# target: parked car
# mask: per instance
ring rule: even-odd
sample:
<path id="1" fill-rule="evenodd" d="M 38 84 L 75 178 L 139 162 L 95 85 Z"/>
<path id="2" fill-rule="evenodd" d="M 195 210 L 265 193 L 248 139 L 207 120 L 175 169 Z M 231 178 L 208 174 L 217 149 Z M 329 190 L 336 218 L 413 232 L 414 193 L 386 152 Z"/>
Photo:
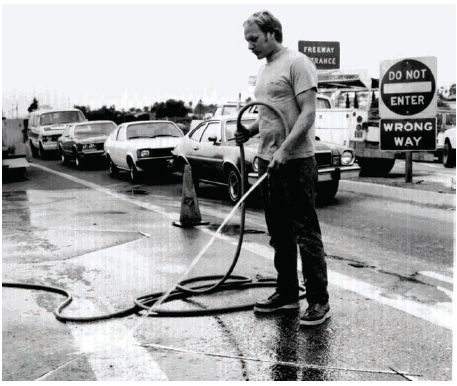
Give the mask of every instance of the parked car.
<path id="1" fill-rule="evenodd" d="M 111 176 L 116 176 L 119 170 L 124 170 L 129 171 L 131 183 L 135 183 L 142 172 L 152 170 L 165 170 L 172 171 L 174 166 L 172 151 L 183 134 L 176 124 L 170 121 L 152 120 L 154 121 L 140 121 L 125 123 L 121 124 L 107 139 L 105 143 L 105 154 L 109 164 L 109 172 Z"/>
<path id="2" fill-rule="evenodd" d="M 45 158 L 50 152 L 56 152 L 58 148 L 57 140 L 70 123 L 83 122 L 87 120 L 82 112 L 77 109 L 58 109 L 44 108 L 33 111 L 30 115 L 27 132 L 32 155 L 35 157 Z"/>
<path id="3" fill-rule="evenodd" d="M 432 153 L 438 157 L 439 161 L 446 165 L 450 161 L 452 161 L 452 155 L 453 154 L 449 153 L 449 147 L 451 143 L 448 144 L 448 149 L 445 149 L 445 134 L 448 130 L 456 127 L 456 118 L 455 101 L 446 101 L 446 103 L 442 102 L 441 103 L 437 110 L 437 135 L 436 150 Z M 450 163 L 447 167 L 453 167 Z M 447 156 L 451 154 L 451 159 Z M 446 155 L 444 154 L 446 150 Z M 455 149 L 455 146 L 452 147 Z M 449 135 L 448 140 L 449 142 Z"/>
<path id="4" fill-rule="evenodd" d="M 234 133 L 236 129 L 236 117 L 219 116 L 208 121 L 203 122 L 181 139 L 173 151 L 177 168 L 181 169 L 184 164 L 190 164 L 197 189 L 199 181 L 226 186 L 229 199 L 233 202 L 237 202 L 241 196 L 240 157 L 239 149 L 234 140 Z M 337 192 L 340 178 L 344 176 L 348 178 L 358 176 L 360 169 L 358 165 L 354 163 L 355 159 L 352 149 L 322 142 L 316 140 L 316 158 L 319 170 L 319 177 L 318 194 L 320 198 L 328 200 L 334 197 Z M 258 177 L 258 161 L 256 156 L 259 139 L 258 134 L 245 143 L 245 153 L 246 169 L 248 177 L 248 186 L 254 184 Z M 251 125 L 257 117 L 253 115 L 245 115 L 242 121 L 244 125 Z"/>
<path id="5" fill-rule="evenodd" d="M 104 143 L 109 134 L 117 128 L 116 124 L 111 121 L 87 121 L 85 122 L 70 124 L 64 131 L 57 141 L 62 164 L 66 164 L 70 161 L 74 161 L 77 168 L 82 168 L 89 160 L 104 159 Z"/>
<path id="6" fill-rule="evenodd" d="M 456 127 L 448 129 L 444 132 L 444 144 L 442 161 L 444 166 L 450 168 L 455 167 L 456 163 Z"/>

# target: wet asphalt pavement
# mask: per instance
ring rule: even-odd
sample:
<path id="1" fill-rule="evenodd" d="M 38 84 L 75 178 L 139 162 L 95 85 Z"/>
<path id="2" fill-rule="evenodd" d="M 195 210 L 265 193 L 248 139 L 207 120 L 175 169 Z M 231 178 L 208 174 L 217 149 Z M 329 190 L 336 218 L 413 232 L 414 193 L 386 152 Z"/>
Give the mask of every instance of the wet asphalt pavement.
<path id="1" fill-rule="evenodd" d="M 456 209 L 421 205 L 340 192 L 334 202 L 318 207 L 328 260 L 332 317 L 323 325 L 312 328 L 299 328 L 299 312 L 260 316 L 248 311 L 187 318 L 146 317 L 144 312 L 97 323 L 59 323 L 51 313 L 64 298 L 60 295 L 3 287 L 3 380 L 228 380 L 336 380 L 341 381 L 450 380 L 452 372 L 452 317 L 454 218 Z M 110 179 L 103 168 L 85 171 L 60 166 L 57 161 L 35 161 L 25 181 L 3 182 L 3 200 L 3 280 L 45 284 L 64 288 L 73 294 L 74 302 L 64 311 L 64 315 L 97 315 L 131 307 L 135 298 L 157 291 L 165 291 L 175 284 L 209 240 L 230 209 L 219 188 L 203 186 L 199 197 L 200 211 L 210 226 L 188 229 L 175 228 L 170 224 L 180 216 L 180 176 L 157 177 L 132 187 L 126 178 Z M 235 273 L 252 277 L 275 275 L 261 208 L 252 201 L 247 214 L 245 242 Z M 217 239 L 188 276 L 221 274 L 229 267 L 236 245 L 238 220 L 236 216 L 225 229 L 224 236 Z M 270 294 L 269 287 L 238 291 L 227 291 L 164 304 L 169 309 L 199 309 L 253 302 Z M 301 303 L 302 312 L 306 307 L 304 299 Z"/>

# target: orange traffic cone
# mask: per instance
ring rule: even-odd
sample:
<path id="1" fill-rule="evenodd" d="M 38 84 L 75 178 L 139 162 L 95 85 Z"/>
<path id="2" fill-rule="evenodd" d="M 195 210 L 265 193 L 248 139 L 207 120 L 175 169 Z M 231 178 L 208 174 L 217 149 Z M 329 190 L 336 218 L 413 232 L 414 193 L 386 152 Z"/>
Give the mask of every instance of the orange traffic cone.
<path id="1" fill-rule="evenodd" d="M 206 221 L 202 221 L 201 215 L 199 209 L 197 197 L 195 189 L 193 182 L 192 173 L 190 165 L 185 165 L 184 167 L 183 180 L 182 197 L 180 217 L 179 221 L 174 221 L 173 225 L 180 227 L 192 227 L 198 225 L 206 225 L 210 223 Z"/>

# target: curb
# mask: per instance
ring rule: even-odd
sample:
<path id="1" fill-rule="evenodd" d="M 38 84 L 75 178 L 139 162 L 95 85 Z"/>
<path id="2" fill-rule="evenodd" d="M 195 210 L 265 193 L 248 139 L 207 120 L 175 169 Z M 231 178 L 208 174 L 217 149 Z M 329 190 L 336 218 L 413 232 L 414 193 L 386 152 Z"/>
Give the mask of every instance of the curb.
<path id="1" fill-rule="evenodd" d="M 439 206 L 443 206 L 455 208 L 456 206 L 456 195 L 452 194 L 404 188 L 388 186 L 380 184 L 365 182 L 361 182 L 349 180 L 340 180 L 339 190 L 365 194 L 372 196 L 378 196 L 421 204 Z"/>

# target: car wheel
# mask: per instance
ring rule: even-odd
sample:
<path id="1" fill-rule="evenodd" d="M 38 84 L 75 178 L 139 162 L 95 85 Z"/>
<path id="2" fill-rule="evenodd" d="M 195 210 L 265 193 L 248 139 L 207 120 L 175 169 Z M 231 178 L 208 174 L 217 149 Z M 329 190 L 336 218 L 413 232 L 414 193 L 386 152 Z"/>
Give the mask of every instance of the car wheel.
<path id="1" fill-rule="evenodd" d="M 130 161 L 129 164 L 129 168 L 130 180 L 133 184 L 137 183 L 139 178 L 140 174 L 133 161 Z"/>
<path id="2" fill-rule="evenodd" d="M 331 181 L 327 181 L 318 183 L 317 188 L 317 195 L 316 200 L 320 202 L 328 202 L 334 199 L 339 187 L 339 180 L 333 180 Z"/>
<path id="3" fill-rule="evenodd" d="M 452 149 L 452 147 L 449 142 L 446 142 L 444 146 L 442 162 L 444 166 L 448 168 L 455 167 L 456 163 L 456 156 L 455 149 Z"/>
<path id="4" fill-rule="evenodd" d="M 46 153 L 43 147 L 42 148 L 42 144 L 40 142 L 38 150 L 38 154 L 39 158 L 43 159 L 44 161 L 46 158 Z"/>
<path id="5" fill-rule="evenodd" d="M 32 141 L 29 141 L 30 146 L 32 155 L 34 158 L 38 158 L 38 152 L 36 148 L 33 144 Z"/>
<path id="6" fill-rule="evenodd" d="M 74 149 L 73 152 L 75 165 L 77 169 L 82 169 L 83 165 L 83 161 L 82 160 L 78 155 Z"/>
<path id="7" fill-rule="evenodd" d="M 62 148 L 60 146 L 59 148 L 61 164 L 64 165 L 68 164 L 67 163 L 67 159 L 64 153 Z"/>
<path id="8" fill-rule="evenodd" d="M 108 156 L 108 161 L 109 175 L 112 177 L 116 177 L 118 174 L 118 168 L 116 166 Z"/>
<path id="9" fill-rule="evenodd" d="M 228 170 L 227 175 L 227 182 L 228 192 L 229 198 L 232 203 L 234 203 L 238 202 L 241 197 L 241 177 L 237 170 L 232 167 Z"/>

